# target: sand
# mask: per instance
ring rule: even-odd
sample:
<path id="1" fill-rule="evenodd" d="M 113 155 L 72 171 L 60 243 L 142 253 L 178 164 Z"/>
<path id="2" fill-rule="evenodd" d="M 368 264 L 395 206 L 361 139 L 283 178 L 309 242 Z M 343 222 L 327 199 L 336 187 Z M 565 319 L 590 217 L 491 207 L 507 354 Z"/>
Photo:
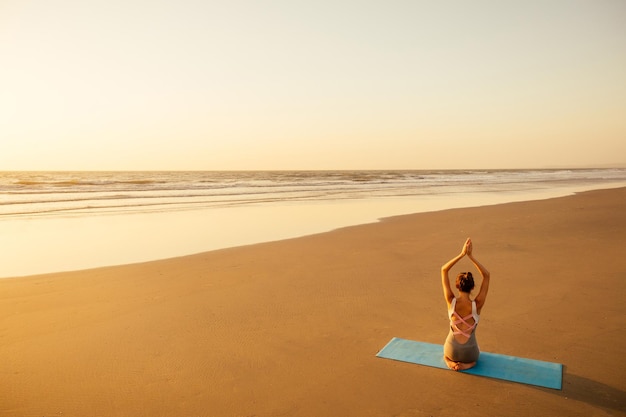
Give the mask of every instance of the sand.
<path id="1" fill-rule="evenodd" d="M 626 188 L 587 192 L 562 198 L 410 215 L 300 238 L 205 253 L 173 259 L 90 270 L 0 280 L 0 416 L 344 416 L 585 416 L 626 415 L 626 288 L 626 214 Z M 440 266 L 457 253 L 468 235 L 473 237 L 475 255 L 492 273 L 492 284 L 476 335 L 482 350 L 565 364 L 563 391 L 552 390 L 376 358 L 375 354 L 394 336 L 442 344 L 448 329 L 439 273 Z M 471 268 L 465 259 L 450 274 Z"/>

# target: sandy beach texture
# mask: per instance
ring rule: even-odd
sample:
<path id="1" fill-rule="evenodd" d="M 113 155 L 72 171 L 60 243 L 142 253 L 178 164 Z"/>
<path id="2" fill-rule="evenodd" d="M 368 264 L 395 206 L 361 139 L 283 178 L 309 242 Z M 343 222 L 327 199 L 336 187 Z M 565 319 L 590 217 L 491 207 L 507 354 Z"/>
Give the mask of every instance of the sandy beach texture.
<path id="1" fill-rule="evenodd" d="M 410 215 L 311 236 L 146 263 L 0 281 L 0 416 L 151 416 L 342 416 L 593 416 L 626 415 L 626 255 L 626 188 L 587 192 L 563 198 Z M 376 358 L 375 354 L 394 336 L 442 344 L 447 333 L 447 321 L 438 268 L 459 251 L 467 236 L 472 236 L 476 256 L 492 272 L 492 285 L 477 334 L 482 350 L 566 364 L 562 392 Z M 464 259 L 450 275 L 471 267 Z"/>

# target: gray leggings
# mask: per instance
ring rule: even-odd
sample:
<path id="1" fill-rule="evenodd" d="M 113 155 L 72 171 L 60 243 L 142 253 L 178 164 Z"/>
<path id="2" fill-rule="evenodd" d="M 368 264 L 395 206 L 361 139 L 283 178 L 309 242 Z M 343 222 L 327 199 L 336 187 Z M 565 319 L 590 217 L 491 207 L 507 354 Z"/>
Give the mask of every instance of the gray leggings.
<path id="1" fill-rule="evenodd" d="M 451 329 L 444 344 L 444 355 L 451 360 L 456 362 L 469 363 L 477 361 L 480 351 L 475 336 L 475 332 L 473 332 L 467 342 L 463 344 L 458 342 L 455 338 Z"/>

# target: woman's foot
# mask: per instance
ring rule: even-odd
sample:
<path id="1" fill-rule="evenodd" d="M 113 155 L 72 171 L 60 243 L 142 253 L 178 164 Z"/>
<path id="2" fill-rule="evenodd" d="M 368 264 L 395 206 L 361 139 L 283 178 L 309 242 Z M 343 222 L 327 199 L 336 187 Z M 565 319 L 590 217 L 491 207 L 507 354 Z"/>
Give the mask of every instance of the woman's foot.
<path id="1" fill-rule="evenodd" d="M 452 361 L 452 360 L 445 356 L 444 355 L 444 359 L 449 369 L 456 371 L 461 371 L 469 369 L 475 366 L 476 362 L 467 363 L 459 362 Z"/>
<path id="2" fill-rule="evenodd" d="M 469 369 L 475 366 L 476 364 L 476 362 L 467 363 L 459 362 L 458 363 L 458 371 L 461 371 Z"/>
<path id="3" fill-rule="evenodd" d="M 452 361 L 452 360 L 445 356 L 444 355 L 444 359 L 448 368 L 452 370 L 457 371 L 459 370 L 459 362 Z"/>

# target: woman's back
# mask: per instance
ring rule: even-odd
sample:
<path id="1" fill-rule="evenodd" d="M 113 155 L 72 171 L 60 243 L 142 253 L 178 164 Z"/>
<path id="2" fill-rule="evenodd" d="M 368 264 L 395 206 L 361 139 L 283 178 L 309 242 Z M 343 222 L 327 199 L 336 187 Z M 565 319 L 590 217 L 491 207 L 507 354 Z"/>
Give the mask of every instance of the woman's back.
<path id="1" fill-rule="evenodd" d="M 458 315 L 463 317 L 471 314 L 472 312 L 472 302 L 471 300 L 460 297 L 461 298 L 456 298 L 456 303 L 454 311 L 458 314 Z"/>
<path id="2" fill-rule="evenodd" d="M 461 297 L 459 298 L 454 298 L 449 308 L 450 326 L 456 340 L 461 343 L 465 343 L 470 338 L 478 323 L 479 317 L 477 310 L 476 303 L 468 298 Z"/>

